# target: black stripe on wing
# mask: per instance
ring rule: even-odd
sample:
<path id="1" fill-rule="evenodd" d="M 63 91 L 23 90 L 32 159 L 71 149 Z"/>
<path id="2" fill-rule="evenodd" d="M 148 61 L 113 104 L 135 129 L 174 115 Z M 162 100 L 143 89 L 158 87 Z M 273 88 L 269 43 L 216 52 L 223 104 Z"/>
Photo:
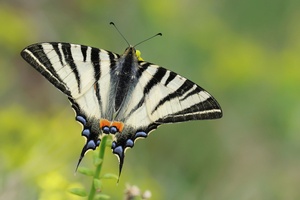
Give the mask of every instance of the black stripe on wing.
<path id="1" fill-rule="evenodd" d="M 94 86 L 96 95 L 100 108 L 101 112 L 102 110 L 102 102 L 100 94 L 100 88 L 98 80 L 100 79 L 101 75 L 100 59 L 99 52 L 100 54 L 100 50 L 96 48 L 92 48 L 91 53 L 91 61 L 94 68 L 94 76 L 95 82 Z"/>
<path id="2" fill-rule="evenodd" d="M 96 97 L 98 101 L 101 114 L 101 116 L 104 116 L 102 105 L 102 100 L 100 92 L 101 88 L 102 87 L 109 87 L 106 85 L 101 85 L 100 87 L 100 80 L 102 75 L 102 71 L 101 62 L 103 61 L 100 57 L 101 53 L 106 54 L 107 54 L 109 58 L 105 62 L 109 61 L 110 63 L 109 65 L 110 71 L 114 70 L 116 66 L 116 58 L 117 60 L 120 56 L 120 55 L 113 53 L 109 51 L 101 50 L 100 49 L 91 47 L 91 62 L 94 69 L 94 79 L 95 81 L 94 86 Z M 84 60 L 86 59 L 86 50 L 84 49 L 82 49 Z"/>
<path id="3" fill-rule="evenodd" d="M 186 121 L 193 120 L 215 119 L 221 118 L 222 116 L 222 112 L 219 106 L 216 102 L 216 101 L 211 97 L 204 101 L 193 105 L 187 108 L 172 114 L 166 116 L 157 120 L 156 122 L 161 123 L 170 123 Z"/>
<path id="4" fill-rule="evenodd" d="M 79 93 L 81 93 L 81 85 L 80 76 L 76 65 L 74 61 L 74 59 L 71 52 L 71 44 L 67 43 L 63 43 L 61 47 L 64 55 L 64 58 L 66 62 L 71 68 L 71 69 L 73 72 L 75 76 L 77 82 L 78 92 Z"/>
<path id="5" fill-rule="evenodd" d="M 83 58 L 83 62 L 86 62 L 87 53 L 87 49 L 88 47 L 84 45 L 81 45 L 81 50 Z M 92 48 L 92 52 L 99 49 L 96 48 Z"/>
<path id="6" fill-rule="evenodd" d="M 175 78 L 177 74 L 175 72 L 169 71 L 170 72 L 169 76 L 166 81 L 165 83 L 165 87 L 166 86 Z"/>
<path id="7" fill-rule="evenodd" d="M 162 79 L 165 75 L 167 70 L 165 68 L 159 67 L 156 72 L 153 76 L 148 82 L 144 89 L 144 95 L 148 94 L 151 89 L 151 87 L 152 89 L 155 85 L 160 84 L 160 83 Z"/>
<path id="8" fill-rule="evenodd" d="M 165 75 L 167 71 L 165 68 L 159 67 L 158 66 L 157 70 L 153 76 L 148 82 L 144 89 L 143 94 L 144 94 L 138 105 L 140 105 L 140 107 L 145 100 L 145 98 L 150 91 L 155 85 L 160 84 L 162 79 Z"/>
<path id="9" fill-rule="evenodd" d="M 63 60 L 62 62 L 63 58 L 62 60 L 62 55 L 60 51 L 58 45 L 61 43 L 49 43 L 52 44 L 53 47 L 55 51 L 59 58 L 59 60 L 62 66 L 64 65 Z"/>
<path id="10" fill-rule="evenodd" d="M 177 90 L 172 93 L 171 93 L 159 101 L 159 102 L 156 106 L 152 111 L 151 114 L 153 114 L 159 107 L 164 106 L 162 105 L 168 101 L 171 101 L 172 99 L 177 98 L 182 96 L 194 86 L 195 84 L 187 79 Z"/>
<path id="11" fill-rule="evenodd" d="M 143 91 L 143 95 L 140 100 L 136 105 L 125 118 L 126 118 L 132 114 L 138 109 L 142 106 L 145 101 L 145 98 L 146 96 L 155 85 L 160 84 L 160 82 L 165 75 L 167 71 L 165 68 L 159 67 L 156 72 L 153 76 L 148 82 Z M 144 62 L 139 62 L 140 66 L 141 66 L 138 70 L 136 74 L 137 81 L 138 80 L 139 80 L 142 74 L 151 64 L 152 63 Z"/>

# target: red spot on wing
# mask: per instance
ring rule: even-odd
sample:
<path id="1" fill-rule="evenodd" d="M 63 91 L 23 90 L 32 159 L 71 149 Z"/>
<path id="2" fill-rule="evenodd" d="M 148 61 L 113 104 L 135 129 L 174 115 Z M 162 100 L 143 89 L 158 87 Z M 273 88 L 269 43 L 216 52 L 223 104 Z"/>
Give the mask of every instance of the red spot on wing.
<path id="1" fill-rule="evenodd" d="M 106 119 L 101 119 L 100 122 L 100 128 L 102 129 L 104 127 L 111 127 L 113 126 L 117 128 L 118 132 L 120 132 L 121 133 L 124 127 L 124 123 L 116 121 L 114 122 L 112 122 Z"/>
<path id="2" fill-rule="evenodd" d="M 100 122 L 100 127 L 101 129 L 106 126 L 109 127 L 111 126 L 111 122 L 105 119 L 101 119 Z"/>
<path id="3" fill-rule="evenodd" d="M 113 122 L 111 126 L 115 126 L 117 128 L 118 132 L 120 132 L 121 133 L 124 127 L 124 123 L 120 122 Z"/>

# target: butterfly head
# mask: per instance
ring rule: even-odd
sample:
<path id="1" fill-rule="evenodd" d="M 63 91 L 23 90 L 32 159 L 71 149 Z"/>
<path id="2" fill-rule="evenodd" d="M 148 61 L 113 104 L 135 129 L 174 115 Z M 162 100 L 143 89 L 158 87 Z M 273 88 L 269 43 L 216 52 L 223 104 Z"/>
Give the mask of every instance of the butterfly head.
<path id="1" fill-rule="evenodd" d="M 135 49 L 133 46 L 130 46 L 126 48 L 124 55 L 129 56 L 133 56 L 137 58 L 137 61 L 143 61 L 145 60 L 141 57 L 141 53 L 140 51 Z"/>

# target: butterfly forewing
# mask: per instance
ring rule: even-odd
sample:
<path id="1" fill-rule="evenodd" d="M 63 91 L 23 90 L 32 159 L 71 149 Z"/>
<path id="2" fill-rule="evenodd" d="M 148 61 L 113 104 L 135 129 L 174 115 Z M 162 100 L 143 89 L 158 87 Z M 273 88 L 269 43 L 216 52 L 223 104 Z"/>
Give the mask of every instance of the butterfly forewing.
<path id="1" fill-rule="evenodd" d="M 134 92 L 132 96 L 134 99 L 127 107 L 132 109 L 127 109 L 131 112 L 134 110 L 137 114 L 141 109 L 148 115 L 147 119 L 153 122 L 159 123 L 171 123 L 191 120 L 212 119 L 220 118 L 222 114 L 220 107 L 216 100 L 207 92 L 202 88 L 189 80 L 162 67 L 144 62 L 140 66 L 146 67 L 140 79 L 138 88 Z M 129 118 L 139 117 L 139 115 L 131 114 Z M 143 87 L 143 96 L 138 95 L 139 94 Z"/>
<path id="2" fill-rule="evenodd" d="M 60 90 L 67 95 L 76 113 L 76 120 L 80 122 L 83 126 L 82 135 L 88 139 L 82 150 L 78 165 L 88 149 L 95 150 L 102 138 L 106 134 L 112 134 L 114 141 L 112 144 L 113 153 L 117 155 L 120 161 L 119 174 L 121 173 L 126 149 L 133 147 L 136 139 L 148 137 L 148 133 L 164 123 L 170 123 L 181 122 L 190 120 L 215 119 L 222 117 L 222 112 L 218 103 L 211 95 L 198 85 L 176 73 L 154 64 L 139 60 L 133 47 L 127 48 L 124 54 L 120 55 L 100 49 L 83 45 L 64 43 L 39 43 L 27 47 L 21 53 L 22 57 L 54 85 Z"/>

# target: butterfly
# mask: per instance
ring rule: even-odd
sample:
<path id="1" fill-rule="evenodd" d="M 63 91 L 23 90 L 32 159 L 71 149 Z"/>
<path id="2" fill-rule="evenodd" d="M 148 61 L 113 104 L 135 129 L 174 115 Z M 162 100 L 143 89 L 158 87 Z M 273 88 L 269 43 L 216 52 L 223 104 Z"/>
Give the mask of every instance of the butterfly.
<path id="1" fill-rule="evenodd" d="M 57 88 L 67 96 L 76 114 L 76 120 L 83 125 L 82 135 L 87 139 L 81 152 L 77 167 L 88 150 L 95 150 L 99 145 L 104 135 L 112 135 L 113 140 L 111 150 L 119 158 L 119 177 L 122 170 L 126 150 L 133 147 L 137 139 L 146 137 L 159 126 L 166 123 L 173 123 L 193 120 L 216 119 L 222 117 L 222 110 L 214 97 L 201 87 L 189 80 L 173 72 L 162 67 L 143 60 L 133 46 L 129 46 L 122 55 L 108 51 L 84 45 L 57 42 L 39 43 L 31 45 L 22 50 L 21 55 L 24 59 Z"/>

